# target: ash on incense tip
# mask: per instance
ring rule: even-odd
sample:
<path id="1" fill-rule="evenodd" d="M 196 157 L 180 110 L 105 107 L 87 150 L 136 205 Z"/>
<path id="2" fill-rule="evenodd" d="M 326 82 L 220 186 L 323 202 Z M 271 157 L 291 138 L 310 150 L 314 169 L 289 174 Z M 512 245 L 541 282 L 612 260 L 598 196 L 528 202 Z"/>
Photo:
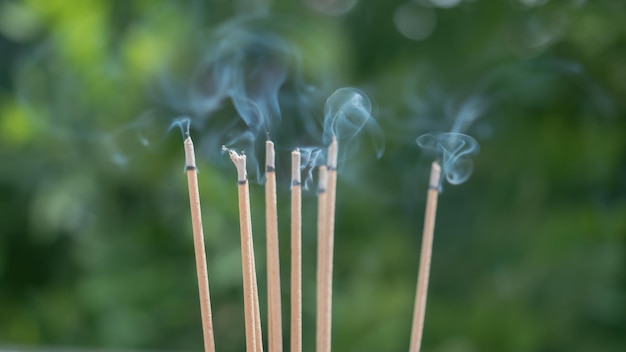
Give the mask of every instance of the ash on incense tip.
<path id="1" fill-rule="evenodd" d="M 274 172 L 275 170 L 275 156 L 274 143 L 268 139 L 266 142 L 266 171 L 269 172 Z"/>
<path id="2" fill-rule="evenodd" d="M 431 171 L 429 185 L 431 189 L 435 189 L 439 190 L 440 185 L 441 181 L 441 167 L 438 161 L 434 161 L 431 167 Z"/>
<path id="3" fill-rule="evenodd" d="M 189 131 L 186 132 L 186 137 L 184 141 L 184 147 L 185 155 L 187 170 L 192 170 L 196 168 L 195 154 L 194 147 L 192 140 L 189 134 Z"/>
<path id="4" fill-rule="evenodd" d="M 292 158 L 292 168 L 291 172 L 292 178 L 292 185 L 300 185 L 301 183 L 301 177 L 300 173 L 301 163 L 301 154 L 299 148 L 294 149 L 291 154 Z"/>
<path id="5" fill-rule="evenodd" d="M 238 182 L 244 182 L 247 180 L 246 161 L 246 156 L 243 152 L 241 155 L 232 149 L 227 148 L 226 146 L 222 146 L 222 150 L 229 153 L 229 157 L 235 166 L 237 170 L 238 176 Z"/>

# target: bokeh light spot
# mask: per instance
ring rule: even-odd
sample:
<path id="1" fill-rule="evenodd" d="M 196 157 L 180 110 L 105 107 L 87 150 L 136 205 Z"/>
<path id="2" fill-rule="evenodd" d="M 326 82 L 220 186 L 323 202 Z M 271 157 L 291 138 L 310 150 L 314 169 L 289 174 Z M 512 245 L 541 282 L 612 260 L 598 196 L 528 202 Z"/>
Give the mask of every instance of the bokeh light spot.
<path id="1" fill-rule="evenodd" d="M 327 15 L 336 16 L 343 15 L 347 13 L 353 9 L 357 5 L 358 0 L 305 0 L 308 7 L 316 11 Z"/>
<path id="2" fill-rule="evenodd" d="M 8 38 L 17 41 L 25 41 L 33 39 L 40 29 L 41 24 L 37 15 L 27 7 L 15 2 L 5 2 L 0 5 L 0 33 Z"/>
<path id="3" fill-rule="evenodd" d="M 526 6 L 531 7 L 540 6 L 545 4 L 549 0 L 519 0 L 520 3 Z"/>
<path id="4" fill-rule="evenodd" d="M 451 8 L 456 6 L 460 4 L 462 0 L 429 0 L 429 2 L 433 5 L 437 7 L 444 8 Z"/>
<path id="5" fill-rule="evenodd" d="M 30 141 L 35 133 L 30 113 L 26 107 L 16 104 L 11 101 L 5 101 L 0 111 L 0 128 L 2 139 L 5 143 L 19 145 Z"/>
<path id="6" fill-rule="evenodd" d="M 436 25 L 436 16 L 435 11 L 431 8 L 420 6 L 413 3 L 406 3 L 399 6 L 395 11 L 393 19 L 395 27 L 401 34 L 409 39 L 416 41 L 424 40 L 431 36 L 435 29 Z"/>

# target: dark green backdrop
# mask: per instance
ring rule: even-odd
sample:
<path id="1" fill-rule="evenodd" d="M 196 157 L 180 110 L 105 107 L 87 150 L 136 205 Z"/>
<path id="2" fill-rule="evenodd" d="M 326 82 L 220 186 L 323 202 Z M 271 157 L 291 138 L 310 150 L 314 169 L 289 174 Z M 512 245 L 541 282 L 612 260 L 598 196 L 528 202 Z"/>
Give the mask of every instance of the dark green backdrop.
<path id="1" fill-rule="evenodd" d="M 166 130 L 179 113 L 189 113 L 188 93 L 204 57 L 217 49 L 223 34 L 246 27 L 251 33 L 276 33 L 300 59 L 289 63 L 289 81 L 281 90 L 282 124 L 273 130 L 278 149 L 280 236 L 285 343 L 288 347 L 289 228 L 288 153 L 297 144 L 319 145 L 324 101 L 338 87 L 353 86 L 365 91 L 374 102 L 376 119 L 385 137 L 385 153 L 377 160 L 371 134 L 357 136 L 340 165 L 336 227 L 333 341 L 334 351 L 406 351 L 408 347 L 430 157 L 419 150 L 414 139 L 425 132 L 450 130 L 455 120 L 477 118 L 466 131 L 482 145 L 470 180 L 459 186 L 445 185 L 439 204 L 423 350 L 441 352 L 626 351 L 626 20 L 626 3 L 619 0 L 556 0 L 272 1 L 126 1 L 0 0 L 0 347 L 177 350 L 202 350 L 202 343 L 182 145 L 179 132 Z M 243 351 L 244 333 L 235 171 L 218 147 L 243 125 L 228 100 L 213 115 L 191 115 L 196 143 L 217 346 L 219 351 Z M 315 301 L 315 189 L 304 194 L 304 351 L 314 351 Z M 266 316 L 263 187 L 253 182 L 251 190 L 262 315 Z"/>

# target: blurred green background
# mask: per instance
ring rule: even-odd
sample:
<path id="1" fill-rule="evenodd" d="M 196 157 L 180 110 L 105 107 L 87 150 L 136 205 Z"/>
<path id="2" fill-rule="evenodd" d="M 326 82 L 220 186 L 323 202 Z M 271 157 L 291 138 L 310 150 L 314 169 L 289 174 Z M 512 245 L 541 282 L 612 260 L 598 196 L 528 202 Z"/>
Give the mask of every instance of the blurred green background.
<path id="1" fill-rule="evenodd" d="M 0 2 L 0 348 L 88 348 L 119 350 L 202 350 L 202 340 L 182 146 L 179 132 L 166 130 L 186 103 L 187 89 L 205 52 L 215 50 L 215 34 L 228 22 L 231 29 L 254 23 L 255 28 L 276 33 L 297 50 L 302 64 L 289 68 L 291 77 L 300 74 L 324 98 L 341 86 L 355 86 L 368 93 L 376 107 L 375 116 L 386 138 L 385 153 L 378 160 L 367 134 L 340 167 L 335 254 L 333 345 L 334 351 L 406 351 L 408 346 L 430 160 L 418 148 L 414 139 L 425 132 L 449 130 L 456 119 L 475 120 L 467 131 L 482 145 L 469 181 L 459 186 L 444 185 L 439 204 L 423 350 L 442 352 L 505 351 L 626 351 L 626 28 L 626 3 L 620 0 L 408 0 L 142 1 L 4 0 Z M 191 116 L 199 163 L 201 193 L 217 347 L 218 351 L 244 350 L 243 306 L 234 167 L 217 151 L 225 132 L 214 127 L 239 118 L 226 106 L 212 119 Z M 314 351 L 315 303 L 315 191 L 304 194 L 304 351 Z M 289 195 L 287 179 L 282 177 L 279 196 L 284 339 L 288 347 L 289 257 Z M 251 190 L 262 315 L 266 317 L 263 187 L 253 183 Z M 285 111 L 304 110 L 318 130 L 323 118 L 323 99 L 301 100 L 282 97 Z M 288 154 L 296 142 L 277 143 L 280 175 L 289 173 Z M 295 134 L 302 116 L 284 114 L 280 136 Z"/>

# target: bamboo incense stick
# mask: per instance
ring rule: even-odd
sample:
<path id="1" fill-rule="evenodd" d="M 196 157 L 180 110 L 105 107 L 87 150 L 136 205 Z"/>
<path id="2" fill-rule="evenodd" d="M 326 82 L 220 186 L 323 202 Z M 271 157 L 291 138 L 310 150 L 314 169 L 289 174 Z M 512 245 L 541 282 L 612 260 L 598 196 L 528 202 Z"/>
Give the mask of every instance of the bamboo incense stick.
<path id="1" fill-rule="evenodd" d="M 205 352 L 214 352 L 215 350 L 211 307 L 206 256 L 202 223 L 200 201 L 195 156 L 193 143 L 187 130 L 184 146 L 186 161 L 186 166 L 191 213 L 197 276 L 199 292 L 202 324 Z"/>
<path id="2" fill-rule="evenodd" d="M 254 254 L 251 221 L 249 190 L 246 168 L 246 155 L 239 155 L 234 151 L 223 147 L 223 150 L 228 151 L 231 159 L 237 170 L 238 178 L 238 200 L 240 220 L 241 245 L 242 259 L 242 269 L 244 296 L 244 305 L 246 340 L 246 352 L 257 352 L 263 350 L 259 309 L 258 292 Z"/>
<path id="3" fill-rule="evenodd" d="M 252 262 L 253 271 L 252 272 L 252 282 L 253 296 L 254 298 L 253 303 L 255 322 L 255 344 L 257 352 L 263 352 L 263 346 L 262 333 L 259 302 L 258 285 L 254 260 Z M 250 249 L 252 255 L 253 260 L 254 258 L 253 245 Z"/>
<path id="4" fill-rule="evenodd" d="M 299 150 L 293 150 L 292 154 L 291 215 L 291 317 L 290 321 L 291 327 L 291 352 L 302 352 L 302 245 L 301 234 L 302 230 L 301 213 L 301 177 L 300 173 L 301 159 L 301 154 Z"/>
<path id="5" fill-rule="evenodd" d="M 267 273 L 268 287 L 268 350 L 271 352 L 282 352 L 282 323 L 281 300 L 278 229 L 277 212 L 276 180 L 275 169 L 275 152 L 273 142 L 268 140 L 266 143 L 266 174 L 265 195 L 266 217 Z"/>
<path id="6" fill-rule="evenodd" d="M 425 215 L 418 278 L 412 327 L 409 352 L 419 352 L 421 347 L 421 343 L 423 331 L 427 296 L 432 250 L 435 221 L 440 179 L 441 169 L 440 165 L 436 161 L 432 163 Z"/>
<path id="7" fill-rule="evenodd" d="M 323 293 L 326 297 L 323 301 L 325 305 L 323 312 L 323 325 L 324 329 L 323 352 L 331 352 L 332 320 L 332 282 L 333 268 L 334 236 L 335 213 L 336 201 L 337 169 L 338 145 L 336 136 L 333 136 L 331 143 L 328 148 L 328 152 L 327 165 L 328 163 L 327 205 L 326 209 L 327 213 L 326 221 L 327 231 L 326 229 L 325 261 L 323 277 Z"/>
<path id="8" fill-rule="evenodd" d="M 326 281 L 328 249 L 328 193 L 327 189 L 328 185 L 328 171 L 327 166 L 323 165 L 319 167 L 318 205 L 318 240 L 317 263 L 317 293 L 316 332 L 316 352 L 328 351 L 326 342 L 328 330 L 326 328 L 326 310 L 329 304 L 327 298 Z"/>

